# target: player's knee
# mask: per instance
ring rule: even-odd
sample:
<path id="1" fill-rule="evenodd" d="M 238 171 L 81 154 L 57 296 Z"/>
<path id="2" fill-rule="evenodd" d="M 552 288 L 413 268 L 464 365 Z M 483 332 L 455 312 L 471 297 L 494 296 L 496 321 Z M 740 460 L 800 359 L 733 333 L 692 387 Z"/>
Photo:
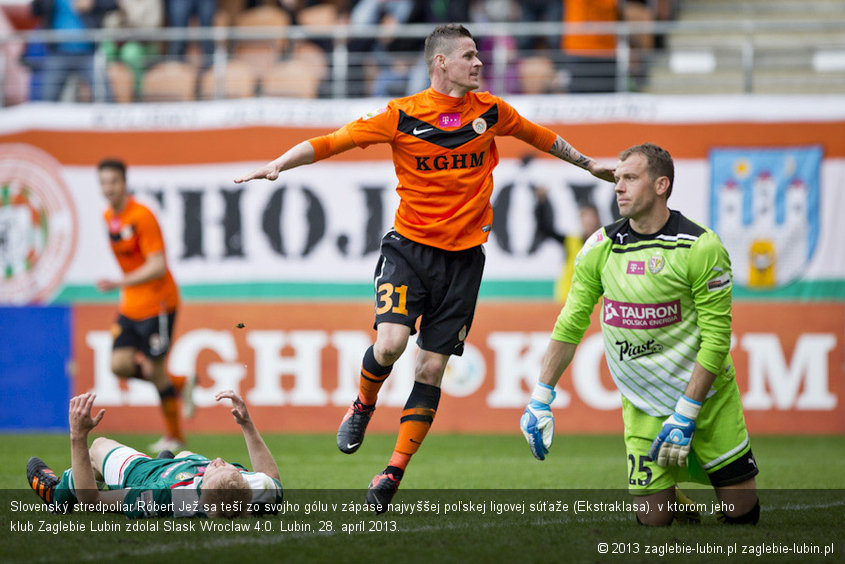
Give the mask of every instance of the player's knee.
<path id="1" fill-rule="evenodd" d="M 421 361 L 419 358 L 415 367 L 415 381 L 434 386 L 440 386 L 445 369 L 445 363 L 440 357 L 433 357 Z"/>
<path id="2" fill-rule="evenodd" d="M 112 441 L 104 437 L 96 437 L 89 448 L 89 455 L 94 466 L 97 467 L 104 457 L 108 450 Z"/>
<path id="3" fill-rule="evenodd" d="M 399 338 L 391 336 L 383 337 L 379 336 L 373 348 L 373 353 L 376 360 L 381 366 L 391 366 L 402 356 L 407 344 L 407 338 Z"/>
<path id="4" fill-rule="evenodd" d="M 115 376 L 125 379 L 131 378 L 135 376 L 137 371 L 137 366 L 133 363 L 127 362 L 122 359 L 112 359 L 111 365 L 111 369 Z"/>
<path id="5" fill-rule="evenodd" d="M 116 448 L 124 445 L 112 439 L 105 437 L 96 437 L 89 448 L 89 454 L 92 458 L 92 460 L 104 458 L 107 453 Z"/>
<path id="6" fill-rule="evenodd" d="M 92 442 L 90 449 L 91 451 L 100 449 L 104 446 L 103 445 L 109 440 L 104 437 L 96 437 Z"/>
<path id="7" fill-rule="evenodd" d="M 635 514 L 637 523 L 644 526 L 667 526 L 671 525 L 673 521 L 674 513 L 670 511 L 662 511 L 652 510 L 650 511 L 637 511 Z"/>
<path id="8" fill-rule="evenodd" d="M 751 509 L 741 514 L 730 515 L 726 512 L 722 512 L 718 521 L 723 524 L 738 525 L 755 525 L 758 523 L 760 515 L 760 505 L 759 498 Z"/>

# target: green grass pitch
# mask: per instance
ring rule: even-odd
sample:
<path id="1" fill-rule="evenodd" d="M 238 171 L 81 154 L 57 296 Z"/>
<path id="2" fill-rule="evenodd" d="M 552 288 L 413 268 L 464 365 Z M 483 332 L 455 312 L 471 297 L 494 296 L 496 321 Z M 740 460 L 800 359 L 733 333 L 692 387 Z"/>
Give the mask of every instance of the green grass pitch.
<path id="1" fill-rule="evenodd" d="M 235 521 L 157 519 L 159 531 L 128 531 L 130 521 L 119 515 L 80 514 L 61 516 L 46 513 L 13 511 L 11 500 L 4 499 L 0 514 L 0 562 L 136 561 L 185 562 L 188 555 L 204 555 L 217 561 L 280 562 L 423 562 L 649 562 L 662 561 L 845 562 L 845 544 L 841 533 L 845 512 L 845 437 L 754 437 L 753 448 L 761 470 L 758 480 L 762 505 L 761 523 L 756 527 L 727 527 L 716 524 L 714 516 L 704 513 L 701 525 L 650 529 L 638 526 L 629 511 L 574 512 L 575 500 L 631 501 L 624 491 L 628 470 L 621 436 L 557 436 L 547 461 L 535 462 L 521 436 L 440 435 L 433 432 L 411 464 L 394 503 L 428 504 L 430 511 L 374 517 L 370 514 L 327 510 L 305 513 L 306 505 L 314 500 L 363 503 L 368 480 L 384 466 L 394 443 L 394 436 L 370 435 L 360 451 L 351 457 L 337 451 L 333 435 L 270 435 L 265 438 L 279 465 L 288 502 L 299 507 L 282 515 Z M 6 497 L 37 503 L 37 496 L 26 490 L 25 465 L 29 456 L 39 455 L 58 472 L 69 466 L 69 439 L 62 434 L 5 434 L 0 441 L 0 486 Z M 191 437 L 191 450 L 249 464 L 240 435 L 199 435 Z M 190 522 L 198 529 L 201 521 L 222 525 L 249 524 L 247 531 L 165 531 L 162 526 Z M 538 500 L 569 502 L 566 511 L 531 511 L 528 504 Z M 712 504 L 711 489 L 688 485 L 685 489 L 697 502 Z M 125 435 L 113 437 L 142 450 L 155 436 Z M 482 504 L 485 514 L 452 505 L 462 501 Z M 89 530 L 52 532 L 70 524 L 84 524 Z M 599 552 L 600 543 L 606 543 L 608 553 Z M 525 512 L 513 510 L 525 502 Z M 25 531 L 28 522 L 35 530 Z"/>

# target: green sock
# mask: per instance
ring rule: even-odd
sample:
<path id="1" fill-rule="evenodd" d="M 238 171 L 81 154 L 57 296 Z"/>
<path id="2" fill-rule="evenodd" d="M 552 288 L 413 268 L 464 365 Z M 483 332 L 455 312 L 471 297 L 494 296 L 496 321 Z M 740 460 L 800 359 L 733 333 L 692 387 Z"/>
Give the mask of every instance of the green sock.
<path id="1" fill-rule="evenodd" d="M 71 469 L 66 469 L 62 475 L 60 481 L 56 486 L 54 493 L 54 497 L 53 501 L 56 507 L 62 509 L 64 513 L 68 513 L 72 512 L 78 500 L 75 494 Z"/>

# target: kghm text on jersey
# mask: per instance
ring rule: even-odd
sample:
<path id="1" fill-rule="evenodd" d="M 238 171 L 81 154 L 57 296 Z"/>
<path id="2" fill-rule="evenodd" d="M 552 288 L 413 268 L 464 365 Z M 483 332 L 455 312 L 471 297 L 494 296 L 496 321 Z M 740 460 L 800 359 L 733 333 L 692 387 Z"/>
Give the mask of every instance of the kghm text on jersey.
<path id="1" fill-rule="evenodd" d="M 439 170 L 460 169 L 475 168 L 483 165 L 484 157 L 484 151 L 477 153 L 463 153 L 453 154 L 449 156 L 445 155 L 439 155 L 435 157 L 427 156 L 415 156 L 416 162 L 416 170 L 422 171 Z"/>

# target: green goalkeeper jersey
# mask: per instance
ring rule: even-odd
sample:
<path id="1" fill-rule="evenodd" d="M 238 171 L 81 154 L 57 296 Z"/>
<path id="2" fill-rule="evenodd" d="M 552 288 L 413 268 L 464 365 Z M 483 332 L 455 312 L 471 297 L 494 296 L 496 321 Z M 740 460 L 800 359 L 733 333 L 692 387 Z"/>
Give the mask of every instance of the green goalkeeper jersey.
<path id="1" fill-rule="evenodd" d="M 731 273 L 728 253 L 715 233 L 672 210 L 669 220 L 659 232 L 648 236 L 636 233 L 626 218 L 601 229 L 589 238 L 577 256 L 573 281 L 566 303 L 555 325 L 552 339 L 578 344 L 589 326 L 591 314 L 600 297 L 604 299 L 600 317 L 606 359 L 611 374 L 620 392 L 637 407 L 652 416 L 666 416 L 673 413 L 676 402 L 686 389 L 696 361 L 718 376 L 708 396 L 736 376 L 729 354 L 731 331 Z"/>

